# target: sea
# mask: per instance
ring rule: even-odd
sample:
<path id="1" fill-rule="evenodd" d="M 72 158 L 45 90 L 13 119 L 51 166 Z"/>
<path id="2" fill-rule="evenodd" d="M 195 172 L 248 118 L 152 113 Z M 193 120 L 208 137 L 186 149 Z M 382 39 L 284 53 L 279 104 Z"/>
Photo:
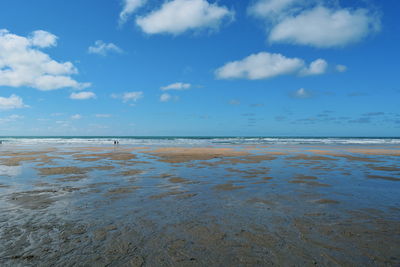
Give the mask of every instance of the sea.
<path id="1" fill-rule="evenodd" d="M 234 136 L 50 136 L 1 136 L 0 141 L 4 144 L 37 145 L 108 145 L 118 141 L 120 145 L 175 146 L 196 146 L 219 145 L 400 145 L 400 137 L 301 137 L 291 136 L 293 137 L 255 136 L 250 137 L 242 136 L 238 137 Z"/>

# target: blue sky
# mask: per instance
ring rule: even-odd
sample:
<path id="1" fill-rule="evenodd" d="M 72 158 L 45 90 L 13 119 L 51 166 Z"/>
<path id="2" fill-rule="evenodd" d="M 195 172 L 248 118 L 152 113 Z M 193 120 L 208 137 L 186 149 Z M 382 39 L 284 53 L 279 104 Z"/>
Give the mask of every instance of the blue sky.
<path id="1" fill-rule="evenodd" d="M 332 136 L 400 136 L 400 22 L 398 16 L 400 1 L 260 0 L 249 1 L 219 0 L 103 0 L 91 1 L 69 0 L 1 0 L 0 5 L 0 135 L 252 135 L 273 136 L 277 135 Z"/>

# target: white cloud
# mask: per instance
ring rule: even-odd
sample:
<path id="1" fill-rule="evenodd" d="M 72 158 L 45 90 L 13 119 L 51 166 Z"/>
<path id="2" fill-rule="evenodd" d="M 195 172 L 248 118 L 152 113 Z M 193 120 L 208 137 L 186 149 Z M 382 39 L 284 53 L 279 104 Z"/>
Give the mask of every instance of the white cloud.
<path id="1" fill-rule="evenodd" d="M 339 65 L 341 64 L 337 65 L 336 66 L 336 70 L 339 72 L 343 72 L 347 71 L 347 66 L 343 65 Z"/>
<path id="2" fill-rule="evenodd" d="M 123 101 L 123 102 L 127 102 L 131 101 L 135 102 L 141 98 L 143 97 L 143 92 L 139 91 L 135 92 L 128 92 L 124 93 L 122 97 Z"/>
<path id="3" fill-rule="evenodd" d="M 78 100 L 82 100 L 94 98 L 96 97 L 95 93 L 91 92 L 80 92 L 76 93 L 71 93 L 70 98 L 71 99 Z"/>
<path id="4" fill-rule="evenodd" d="M 219 6 L 216 4 L 211 4 L 205 0 L 172 0 L 163 4 L 159 10 L 156 10 L 145 16 L 136 18 L 137 25 L 147 34 L 161 34 L 159 33 L 178 35 L 190 30 L 195 30 L 205 28 L 218 29 L 218 28 L 224 19 L 233 19 L 234 13 L 223 6 Z"/>
<path id="5" fill-rule="evenodd" d="M 32 32 L 30 39 L 32 45 L 35 46 L 43 48 L 54 46 L 56 46 L 58 37 L 53 34 L 50 33 L 42 30 L 39 30 Z"/>
<path id="6" fill-rule="evenodd" d="M 105 43 L 101 40 L 97 40 L 94 45 L 89 47 L 88 50 L 89 53 L 94 54 L 100 54 L 98 55 L 106 56 L 108 52 L 122 53 L 122 49 L 119 48 L 119 47 L 112 43 Z"/>
<path id="7" fill-rule="evenodd" d="M 9 97 L 0 97 L 0 110 L 7 110 L 21 108 L 28 107 L 23 103 L 23 99 L 20 97 L 16 95 L 13 94 Z"/>
<path id="8" fill-rule="evenodd" d="M 325 60 L 321 59 L 314 60 L 316 61 L 311 62 L 309 67 L 303 69 L 299 74 L 304 76 L 311 75 L 319 75 L 325 73 L 328 66 L 328 64 Z"/>
<path id="9" fill-rule="evenodd" d="M 120 14 L 119 17 L 119 24 L 121 25 L 125 23 L 128 19 L 130 15 L 132 15 L 135 11 L 146 3 L 146 0 L 123 0 L 123 9 Z"/>
<path id="10" fill-rule="evenodd" d="M 187 83 L 186 83 L 176 82 L 178 83 L 174 83 L 163 87 L 161 87 L 161 90 L 165 91 L 170 90 L 185 90 L 191 88 L 191 84 Z"/>
<path id="11" fill-rule="evenodd" d="M 140 99 L 143 98 L 143 94 L 144 95 L 142 91 L 136 91 L 134 92 L 126 92 L 121 95 L 119 94 L 112 94 L 111 97 L 114 98 L 118 99 L 116 98 L 122 99 L 124 103 L 131 102 L 136 102 Z"/>
<path id="12" fill-rule="evenodd" d="M 321 74 L 325 71 L 326 65 L 326 61 L 319 59 L 315 61 L 307 68 L 303 60 L 298 58 L 289 58 L 279 54 L 264 52 L 259 52 L 261 53 L 251 55 L 241 60 L 229 62 L 215 71 L 216 77 L 220 79 L 236 79 L 238 78 L 254 80 L 271 78 L 276 76 L 288 74 L 308 75 L 313 74 Z"/>
<path id="13" fill-rule="evenodd" d="M 335 47 L 342 46 L 359 41 L 372 32 L 379 30 L 380 22 L 378 17 L 369 13 L 368 10 L 360 8 L 355 10 L 347 9 L 332 9 L 321 6 L 304 11 L 297 15 L 290 15 L 285 17 L 276 24 L 272 29 L 268 38 L 270 42 L 293 43 L 293 44 L 308 45 L 323 48 Z"/>
<path id="14" fill-rule="evenodd" d="M 166 102 L 170 101 L 172 97 L 171 95 L 167 93 L 163 93 L 160 97 L 160 101 L 162 102 Z"/>
<path id="15" fill-rule="evenodd" d="M 70 62 L 61 63 L 54 60 L 47 54 L 37 49 L 56 45 L 56 37 L 50 33 L 43 31 L 36 31 L 29 37 L 18 36 L 4 29 L 0 31 L 0 86 L 6 86 L 17 87 L 26 86 L 45 91 L 58 89 L 68 87 L 78 89 L 82 89 L 90 86 L 90 83 L 80 83 L 70 77 L 78 72 L 74 65 Z"/>
<path id="16" fill-rule="evenodd" d="M 307 90 L 303 88 L 300 88 L 300 89 L 296 91 L 293 93 L 293 97 L 298 98 L 308 98 L 312 97 L 312 93 Z"/>
<path id="17" fill-rule="evenodd" d="M 76 120 L 78 120 L 82 118 L 83 117 L 79 114 L 74 114 L 76 115 L 72 115 L 71 118 L 71 119 Z"/>
<path id="18" fill-rule="evenodd" d="M 113 116 L 110 114 L 95 114 L 95 117 L 100 118 L 109 118 Z"/>

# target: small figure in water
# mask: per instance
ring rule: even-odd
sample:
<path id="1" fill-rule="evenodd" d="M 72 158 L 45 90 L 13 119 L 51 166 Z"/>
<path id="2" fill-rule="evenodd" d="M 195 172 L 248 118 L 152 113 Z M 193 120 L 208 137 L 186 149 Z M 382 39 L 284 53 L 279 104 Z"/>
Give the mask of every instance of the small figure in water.
<path id="1" fill-rule="evenodd" d="M 116 139 L 115 141 L 114 139 L 114 145 L 118 144 L 117 143 Z"/>

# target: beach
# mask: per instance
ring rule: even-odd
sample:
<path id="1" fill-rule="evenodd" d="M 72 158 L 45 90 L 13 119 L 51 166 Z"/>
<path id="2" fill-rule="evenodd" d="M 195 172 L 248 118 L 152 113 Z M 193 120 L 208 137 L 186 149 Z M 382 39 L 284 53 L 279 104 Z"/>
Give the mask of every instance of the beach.
<path id="1" fill-rule="evenodd" d="M 261 143 L 209 142 L 184 144 L 144 142 L 113 144 L 109 141 L 100 144 L 72 142 L 60 145 L 48 141 L 35 143 L 5 142 L 0 147 L 0 266 L 13 266 L 59 265 L 68 266 L 259 266 L 263 265 L 294 266 L 400 266 L 400 143 L 280 142 Z"/>

